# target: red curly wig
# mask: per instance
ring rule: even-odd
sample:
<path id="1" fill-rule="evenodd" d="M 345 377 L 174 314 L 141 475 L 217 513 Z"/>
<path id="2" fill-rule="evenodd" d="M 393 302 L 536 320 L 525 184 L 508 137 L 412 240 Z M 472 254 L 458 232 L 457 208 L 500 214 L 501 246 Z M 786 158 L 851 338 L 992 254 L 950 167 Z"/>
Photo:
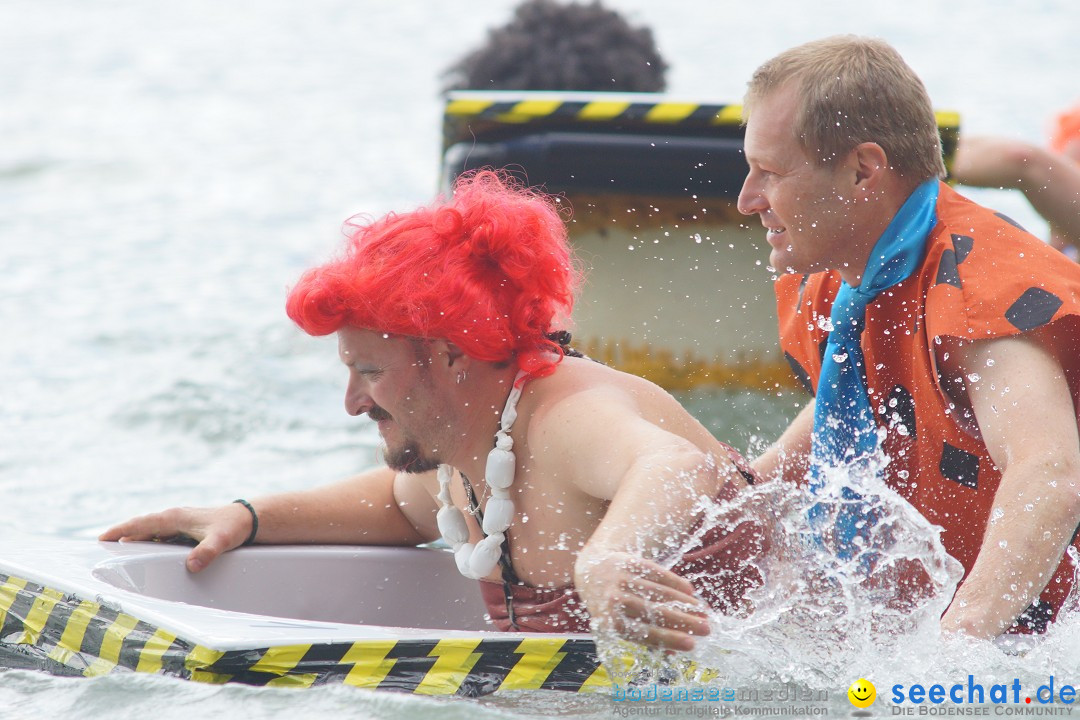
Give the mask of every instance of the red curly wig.
<path id="1" fill-rule="evenodd" d="M 347 225 L 351 232 L 343 256 L 306 272 L 287 297 L 287 315 L 310 335 L 326 335 L 348 326 L 413 337 L 446 339 L 456 344 L 470 357 L 491 362 L 516 361 L 517 367 L 536 377 L 550 374 L 562 357 L 562 346 L 547 337 L 556 322 L 568 321 L 582 276 L 568 243 L 565 226 L 553 200 L 493 171 L 481 171 L 459 177 L 450 199 L 404 214 L 390 214 L 367 225 Z"/>

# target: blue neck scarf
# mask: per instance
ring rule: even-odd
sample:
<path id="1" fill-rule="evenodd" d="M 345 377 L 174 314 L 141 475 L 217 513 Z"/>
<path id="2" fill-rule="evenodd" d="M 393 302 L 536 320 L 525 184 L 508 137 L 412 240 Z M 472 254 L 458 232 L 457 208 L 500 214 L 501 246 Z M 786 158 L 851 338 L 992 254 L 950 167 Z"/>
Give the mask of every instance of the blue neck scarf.
<path id="1" fill-rule="evenodd" d="M 822 469 L 846 464 L 870 456 L 878 446 L 877 427 L 868 395 L 864 359 L 860 341 L 865 324 L 865 308 L 883 291 L 907 279 L 918 267 L 922 259 L 927 238 L 937 221 L 936 208 L 939 184 L 936 178 L 921 183 L 903 204 L 873 248 L 858 288 L 843 282 L 833 303 L 830 317 L 831 327 L 823 359 L 816 398 L 811 452 L 811 487 L 815 492 L 823 486 Z M 860 522 L 864 533 L 871 527 L 865 509 L 846 502 L 836 520 L 836 538 L 841 557 L 851 553 Z M 845 499 L 858 499 L 858 494 L 844 487 Z M 820 507 L 811 509 L 811 519 Z"/>

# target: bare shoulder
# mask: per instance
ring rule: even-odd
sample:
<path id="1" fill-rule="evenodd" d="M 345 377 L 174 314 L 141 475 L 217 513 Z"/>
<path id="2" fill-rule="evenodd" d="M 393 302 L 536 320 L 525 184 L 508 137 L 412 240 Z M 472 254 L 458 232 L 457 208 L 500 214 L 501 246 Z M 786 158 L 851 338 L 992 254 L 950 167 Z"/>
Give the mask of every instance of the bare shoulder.
<path id="1" fill-rule="evenodd" d="M 724 455 L 725 447 L 668 392 L 651 382 L 586 359 L 565 358 L 553 375 L 532 382 L 532 394 L 527 398 L 531 411 L 528 434 L 530 444 L 548 444 L 558 438 L 559 442 L 576 447 L 584 446 L 594 452 L 603 451 L 598 445 L 610 446 L 624 440 L 631 442 L 650 438 L 653 443 L 676 438 L 689 442 L 703 452 L 719 457 Z"/>
<path id="2" fill-rule="evenodd" d="M 565 358 L 553 375 L 530 382 L 526 390 L 526 399 L 532 407 L 531 427 L 542 428 L 549 425 L 570 426 L 596 424 L 595 413 L 628 421 L 653 415 L 658 407 L 670 403 L 669 412 L 685 412 L 671 396 L 653 383 L 589 360 L 577 358 Z"/>
<path id="3" fill-rule="evenodd" d="M 393 495 L 401 511 L 413 526 L 426 537 L 435 538 L 439 536 L 435 519 L 438 508 L 435 498 L 438 492 L 438 483 L 436 471 L 421 473 L 394 473 L 392 479 Z"/>
<path id="4" fill-rule="evenodd" d="M 713 493 L 728 482 L 736 491 L 746 486 L 746 480 L 724 444 L 716 440 L 674 397 L 651 382 L 587 361 L 567 359 L 553 375 L 532 382 L 532 394 L 522 399 L 522 409 L 529 414 L 524 438 L 533 472 L 549 487 L 557 487 L 569 496 L 575 493 L 610 502 L 629 478 L 653 477 L 663 473 L 714 467 L 717 472 L 708 474 L 719 484 L 707 491 Z"/>

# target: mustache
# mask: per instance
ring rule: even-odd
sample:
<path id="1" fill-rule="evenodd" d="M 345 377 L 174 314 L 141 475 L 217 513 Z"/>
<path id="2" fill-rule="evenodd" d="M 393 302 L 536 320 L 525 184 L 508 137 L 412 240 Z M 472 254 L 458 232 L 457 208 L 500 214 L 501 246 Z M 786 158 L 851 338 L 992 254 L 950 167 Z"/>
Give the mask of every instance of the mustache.
<path id="1" fill-rule="evenodd" d="M 384 409 L 374 404 L 367 413 L 370 419 L 376 422 L 392 419 L 392 416 Z"/>

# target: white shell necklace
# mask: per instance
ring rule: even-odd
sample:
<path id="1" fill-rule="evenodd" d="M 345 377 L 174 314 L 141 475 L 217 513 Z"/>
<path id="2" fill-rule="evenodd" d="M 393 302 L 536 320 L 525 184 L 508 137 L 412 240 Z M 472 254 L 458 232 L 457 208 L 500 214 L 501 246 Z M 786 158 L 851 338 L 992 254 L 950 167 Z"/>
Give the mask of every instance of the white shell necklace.
<path id="1" fill-rule="evenodd" d="M 452 503 L 449 487 L 452 476 L 452 467 L 443 463 L 438 469 L 439 492 L 436 498 L 440 505 L 437 517 L 438 528 L 443 538 L 453 549 L 457 566 L 463 576 L 474 579 L 484 578 L 492 573 L 500 560 L 505 535 L 514 517 L 514 505 L 509 496 L 509 489 L 514 482 L 516 457 L 512 451 L 513 441 L 509 434 L 517 417 L 517 406 L 527 374 L 523 371 L 518 371 L 502 413 L 499 430 L 495 433 L 495 447 L 489 452 L 486 462 L 485 479 L 491 494 L 484 507 L 482 528 L 486 537 L 475 545 L 469 542 L 469 533 L 463 513 Z"/>

